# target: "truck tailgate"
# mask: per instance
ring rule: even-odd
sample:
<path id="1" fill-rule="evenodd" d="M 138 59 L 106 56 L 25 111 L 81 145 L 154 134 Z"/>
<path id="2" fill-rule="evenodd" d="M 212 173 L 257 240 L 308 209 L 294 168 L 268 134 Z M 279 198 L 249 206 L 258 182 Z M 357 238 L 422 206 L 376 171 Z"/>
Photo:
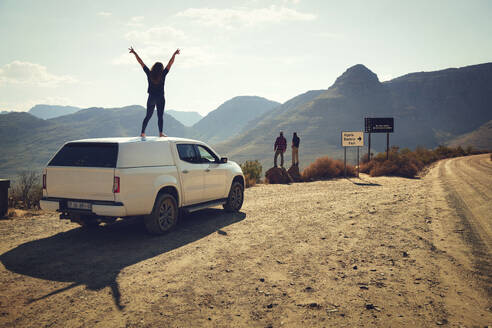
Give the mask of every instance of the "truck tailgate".
<path id="1" fill-rule="evenodd" d="M 114 181 L 114 168 L 82 167 L 61 167 L 51 166 L 46 168 L 46 197 L 94 200 L 114 201 L 113 185 Z"/>

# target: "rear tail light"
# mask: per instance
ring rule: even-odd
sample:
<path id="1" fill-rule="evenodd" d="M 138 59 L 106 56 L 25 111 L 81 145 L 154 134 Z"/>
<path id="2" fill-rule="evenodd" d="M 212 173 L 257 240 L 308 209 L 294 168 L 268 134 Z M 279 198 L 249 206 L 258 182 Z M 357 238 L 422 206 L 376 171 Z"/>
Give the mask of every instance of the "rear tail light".
<path id="1" fill-rule="evenodd" d="M 46 174 L 43 174 L 42 182 L 43 184 L 43 189 L 45 189 L 46 191 L 47 187 L 47 178 Z"/>
<path id="2" fill-rule="evenodd" d="M 120 191 L 120 178 L 118 177 L 114 177 L 113 192 L 114 193 L 119 193 Z"/>

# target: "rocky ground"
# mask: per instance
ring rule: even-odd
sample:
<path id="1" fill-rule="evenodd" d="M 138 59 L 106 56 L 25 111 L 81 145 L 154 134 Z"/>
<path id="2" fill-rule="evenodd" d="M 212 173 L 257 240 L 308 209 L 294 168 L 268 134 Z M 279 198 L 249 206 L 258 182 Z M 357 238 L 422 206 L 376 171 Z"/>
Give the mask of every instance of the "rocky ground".
<path id="1" fill-rule="evenodd" d="M 37 213 L 0 221 L 0 327 L 327 327 L 336 326 L 431 327 L 436 326 L 467 327 L 492 325 L 491 278 L 491 212 L 492 164 L 488 154 L 440 161 L 422 179 L 407 179 L 392 177 L 345 179 L 286 185 L 260 185 L 246 190 L 246 202 L 239 214 L 228 214 L 219 209 L 209 209 L 184 218 L 176 230 L 168 235 L 156 237 L 147 235 L 139 223 L 123 222 L 88 232 L 71 223 L 60 221 L 54 213 Z"/>

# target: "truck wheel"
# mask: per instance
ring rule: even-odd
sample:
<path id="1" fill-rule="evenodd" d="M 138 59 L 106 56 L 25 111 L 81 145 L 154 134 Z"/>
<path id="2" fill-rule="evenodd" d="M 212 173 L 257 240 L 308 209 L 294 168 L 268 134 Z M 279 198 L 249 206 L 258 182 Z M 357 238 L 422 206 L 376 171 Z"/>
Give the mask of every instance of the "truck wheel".
<path id="1" fill-rule="evenodd" d="M 154 234 L 163 234 L 171 230 L 176 226 L 178 219 L 178 210 L 177 203 L 175 199 L 172 195 L 168 194 L 160 194 L 156 199 L 152 213 L 144 218 L 145 227 L 149 233 Z"/>
<path id="2" fill-rule="evenodd" d="M 226 211 L 229 212 L 235 212 L 239 211 L 242 206 L 244 198 L 244 188 L 242 184 L 236 181 L 232 184 L 227 201 L 223 206 Z"/>

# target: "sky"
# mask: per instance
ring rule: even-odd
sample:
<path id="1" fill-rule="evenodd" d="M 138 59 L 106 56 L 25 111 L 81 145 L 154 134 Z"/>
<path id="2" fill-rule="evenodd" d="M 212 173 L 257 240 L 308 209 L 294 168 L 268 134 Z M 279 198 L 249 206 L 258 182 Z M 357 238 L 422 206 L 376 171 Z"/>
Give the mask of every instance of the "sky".
<path id="1" fill-rule="evenodd" d="M 234 96 L 251 95 L 260 96 L 282 103 L 308 90 L 328 88 L 346 69 L 356 64 L 363 64 L 385 81 L 411 72 L 436 70 L 492 62 L 492 45 L 490 41 L 492 1 L 466 0 L 401 1 L 391 0 L 356 1 L 306 0 L 246 0 L 242 1 L 158 0 L 129 1 L 121 0 L 0 0 L 0 110 L 26 111 L 36 104 L 69 105 L 81 107 L 118 107 L 137 104 L 145 106 L 147 82 L 144 72 L 127 49 L 132 45 L 149 68 L 156 61 L 167 63 L 176 48 L 182 49 L 166 79 L 166 109 L 197 111 L 203 116 Z"/>

